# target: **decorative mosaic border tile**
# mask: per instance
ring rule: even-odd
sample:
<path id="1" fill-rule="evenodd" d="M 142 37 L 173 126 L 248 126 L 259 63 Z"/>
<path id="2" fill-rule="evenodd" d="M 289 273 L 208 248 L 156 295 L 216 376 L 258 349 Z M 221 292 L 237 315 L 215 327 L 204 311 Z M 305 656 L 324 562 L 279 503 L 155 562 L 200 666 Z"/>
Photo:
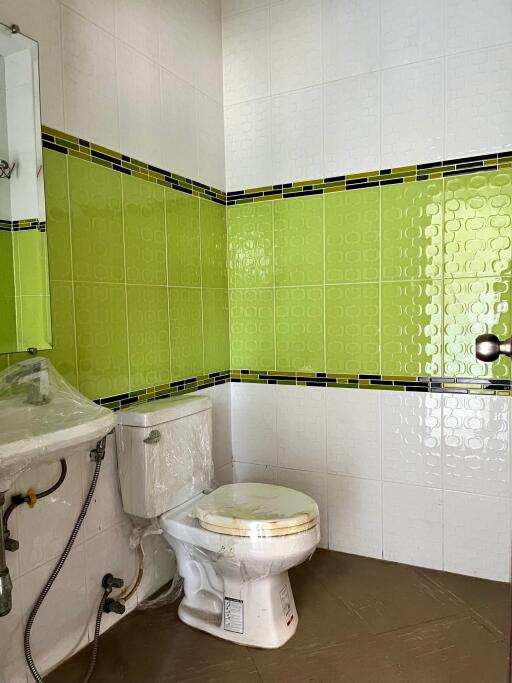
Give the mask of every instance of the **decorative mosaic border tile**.
<path id="1" fill-rule="evenodd" d="M 137 177 L 141 179 L 224 205 L 226 204 L 226 196 L 223 191 L 175 173 L 154 166 L 80 138 L 43 126 L 42 131 L 43 147 L 67 155 L 79 158 L 105 167 L 120 173 Z"/>
<path id="2" fill-rule="evenodd" d="M 38 230 L 41 232 L 46 232 L 46 222 L 35 218 L 33 219 L 25 219 L 13 221 L 4 220 L 0 220 L 0 231 L 14 232 L 32 230 Z"/>
<path id="3" fill-rule="evenodd" d="M 417 181 L 433 180 L 458 175 L 487 171 L 493 171 L 503 168 L 512 168 L 512 150 L 496 153 L 420 164 L 358 173 L 349 175 L 343 175 L 305 181 L 300 181 L 227 192 L 227 206 L 268 200 L 313 195 Z"/>

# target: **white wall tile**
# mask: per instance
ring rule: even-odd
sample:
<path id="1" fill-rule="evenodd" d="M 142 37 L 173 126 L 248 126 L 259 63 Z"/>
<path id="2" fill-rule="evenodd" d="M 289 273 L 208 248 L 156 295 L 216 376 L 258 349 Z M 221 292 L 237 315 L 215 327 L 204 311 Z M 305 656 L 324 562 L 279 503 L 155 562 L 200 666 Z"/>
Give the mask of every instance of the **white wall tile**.
<path id="1" fill-rule="evenodd" d="M 273 182 L 278 183 L 297 180 L 315 179 L 322 176 L 323 166 L 322 86 L 277 96 L 272 98 L 272 164 Z"/>
<path id="2" fill-rule="evenodd" d="M 437 489 L 384 482 L 383 487 L 383 559 L 441 570 L 443 566 L 443 518 L 442 491 Z"/>
<path id="3" fill-rule="evenodd" d="M 387 0 L 381 3 L 381 38 L 382 42 L 381 51 L 381 64 L 384 68 L 444 56 L 444 0 L 433 0 L 426 5 L 422 0 Z M 466 35 L 466 44 L 469 39 Z"/>
<path id="4" fill-rule="evenodd" d="M 271 44 L 271 87 L 272 95 L 322 83 L 322 9 L 321 0 L 289 0 L 270 7 Z"/>
<path id="5" fill-rule="evenodd" d="M 324 60 L 324 81 L 334 80 L 379 69 L 380 27 L 380 0 L 324 0 L 323 5 L 323 38 Z"/>
<path id="6" fill-rule="evenodd" d="M 382 558 L 382 501 L 381 482 L 351 477 L 328 475 L 328 499 L 329 545 L 330 549 L 377 558 Z"/>
<path id="7" fill-rule="evenodd" d="M 165 164 L 165 156 L 162 152 L 162 141 L 165 137 L 167 130 L 167 123 L 163 127 L 161 115 L 160 80 L 159 68 L 156 64 L 132 49 L 118 42 L 116 49 L 118 92 L 120 149 L 126 154 L 140 160 L 150 159 L 156 167 Z"/>
<path id="8" fill-rule="evenodd" d="M 201 181 L 220 189 L 225 189 L 224 129 L 224 120 L 222 104 L 198 91 L 195 92 L 196 106 L 197 143 L 198 157 L 198 175 Z"/>
<path id="9" fill-rule="evenodd" d="M 324 473 L 308 472 L 292 469 L 277 468 L 277 485 L 284 486 L 299 491 L 309 496 L 315 500 L 319 508 L 320 516 L 320 530 L 321 534 L 320 547 L 324 548 L 328 548 L 328 514 L 327 491 L 327 478 Z"/>
<path id="10" fill-rule="evenodd" d="M 512 80 L 512 45 L 455 55 L 446 59 L 446 117 L 446 158 L 474 155 L 487 152 L 508 150 L 512 145 L 512 95 L 509 84 Z"/>
<path id="11" fill-rule="evenodd" d="M 119 150 L 119 141 L 116 87 L 116 66 L 114 38 L 110 35 L 72 11 L 62 8 L 63 52 L 64 118 L 66 131 L 112 149 Z"/>
<path id="12" fill-rule="evenodd" d="M 438 59 L 382 71 L 382 141 L 381 160 L 383 167 L 394 167 L 443 159 L 444 86 L 444 63 L 442 59 Z"/>
<path id="13" fill-rule="evenodd" d="M 182 175 L 193 179 L 198 177 L 197 129 L 196 124 L 196 92 L 192 85 L 162 68 L 160 72 L 161 84 L 162 108 L 162 135 L 161 144 L 164 156 L 164 168 L 172 170 Z"/>
<path id="14" fill-rule="evenodd" d="M 327 466 L 330 473 L 365 477 L 373 479 L 381 479 L 381 453 L 379 391 L 362 391 L 355 389 L 326 389 L 327 429 Z"/>
<path id="15" fill-rule="evenodd" d="M 223 17 L 227 17 L 233 14 L 250 10 L 269 6 L 269 0 L 222 0 L 222 13 Z"/>
<path id="16" fill-rule="evenodd" d="M 215 471 L 215 480 L 218 485 L 223 485 L 233 483 L 234 479 L 233 465 L 234 464 L 230 463 L 223 466 Z"/>
<path id="17" fill-rule="evenodd" d="M 228 191 L 254 187 L 260 187 L 269 183 L 272 176 L 271 115 L 271 100 L 268 98 L 232 105 L 225 108 L 226 150 L 226 187 Z"/>
<path id="18" fill-rule="evenodd" d="M 326 84 L 324 90 L 324 176 L 336 175 L 342 173 L 346 174 L 380 168 L 380 73 L 369 73 Z"/>
<path id="19" fill-rule="evenodd" d="M 90 21 L 104 29 L 110 33 L 114 33 L 115 19 L 115 0 L 61 0 L 62 4 L 77 12 Z"/>
<path id="20" fill-rule="evenodd" d="M 25 657 L 19 658 L 15 662 L 9 663 L 4 667 L 2 672 L 0 672 L 0 676 L 4 676 L 0 680 L 1 683 L 30 683 L 28 676 L 31 676 L 27 672 Z"/>
<path id="21" fill-rule="evenodd" d="M 297 469 L 322 472 L 326 472 L 326 452 L 325 447 L 326 437 L 325 392 L 319 388 L 292 386 L 276 386 L 277 420 L 277 461 L 279 466 Z"/>
<path id="22" fill-rule="evenodd" d="M 510 432 L 509 399 L 503 397 L 467 395 L 459 396 L 443 394 L 443 434 L 444 484 L 446 489 L 493 495 L 510 496 Z"/>
<path id="23" fill-rule="evenodd" d="M 222 30 L 220 13 L 216 13 L 214 2 L 203 2 L 202 5 L 198 3 L 192 3 L 195 12 L 194 21 L 195 37 L 194 46 L 196 65 L 195 86 L 204 93 L 222 105 L 223 96 Z"/>
<path id="24" fill-rule="evenodd" d="M 231 465 L 233 456 L 231 442 L 231 395 L 230 384 L 226 383 L 198 391 L 198 394 L 209 396 L 212 402 L 212 420 L 213 442 L 213 458 L 216 472 L 227 465 Z"/>
<path id="25" fill-rule="evenodd" d="M 492 2 L 481 2 L 477 0 L 446 0 L 447 51 L 452 52 L 466 51 L 469 47 L 473 49 L 510 42 L 510 27 L 512 23 L 512 4 L 507 0 L 492 0 Z"/>
<path id="26" fill-rule="evenodd" d="M 155 533 L 148 534 L 144 537 L 142 542 L 144 551 L 144 573 L 142 581 L 137 591 L 137 601 L 141 602 L 150 596 L 172 579 L 176 570 L 176 559 L 173 551 L 160 529 L 154 529 Z"/>
<path id="27" fill-rule="evenodd" d="M 238 483 L 243 483 L 247 482 L 252 483 L 258 483 L 277 484 L 277 468 L 273 466 L 255 464 L 240 462 L 234 462 L 235 481 Z"/>
<path id="28" fill-rule="evenodd" d="M 442 404 L 440 395 L 414 392 L 381 392 L 382 448 L 383 480 L 438 487 L 442 486 L 441 439 L 442 421 Z"/>
<path id="29" fill-rule="evenodd" d="M 465 574 L 493 580 L 509 581 L 510 569 L 510 502 L 504 499 L 447 491 L 444 494 L 444 567 L 445 571 Z"/>
<path id="30" fill-rule="evenodd" d="M 226 105 L 238 102 L 264 97 L 270 95 L 270 57 L 269 37 L 270 25 L 268 8 L 231 16 L 223 22 L 223 33 L 224 101 Z"/>
<path id="31" fill-rule="evenodd" d="M 160 0 L 146 0 L 142 3 L 138 0 L 115 0 L 115 33 L 116 37 L 154 60 L 158 60 L 158 44 L 160 8 Z"/>
<path id="32" fill-rule="evenodd" d="M 231 385 L 232 397 L 232 434 L 233 460 L 259 464 L 277 465 L 276 410 L 276 387 L 246 383 L 235 383 Z"/>
<path id="33" fill-rule="evenodd" d="M 160 0 L 159 47 L 159 61 L 162 66 L 176 75 L 194 85 L 196 77 L 196 64 L 195 15 L 194 6 L 198 7 L 200 3 L 194 3 L 187 0 Z"/>

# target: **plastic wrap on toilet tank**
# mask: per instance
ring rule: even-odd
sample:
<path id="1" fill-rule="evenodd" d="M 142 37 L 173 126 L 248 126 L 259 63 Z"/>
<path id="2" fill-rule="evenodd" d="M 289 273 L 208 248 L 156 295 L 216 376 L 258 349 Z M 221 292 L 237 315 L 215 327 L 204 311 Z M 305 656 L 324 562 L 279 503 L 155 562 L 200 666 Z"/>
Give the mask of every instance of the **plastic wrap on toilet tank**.
<path id="1" fill-rule="evenodd" d="M 212 486 L 213 480 L 211 409 L 210 400 L 202 395 L 157 401 L 118 413 L 119 423 L 117 429 L 118 464 L 123 505 L 126 512 L 139 517 L 152 518 L 160 515 Z"/>

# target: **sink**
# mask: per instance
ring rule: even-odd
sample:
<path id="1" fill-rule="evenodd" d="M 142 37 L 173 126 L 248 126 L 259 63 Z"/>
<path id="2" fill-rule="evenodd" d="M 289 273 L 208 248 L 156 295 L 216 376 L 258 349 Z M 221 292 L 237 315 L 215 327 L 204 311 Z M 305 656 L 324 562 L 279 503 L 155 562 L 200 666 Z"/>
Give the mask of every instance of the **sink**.
<path id="1" fill-rule="evenodd" d="M 116 420 L 113 412 L 88 400 L 66 382 L 46 359 L 42 359 L 36 364 L 34 358 L 11 366 L 0 374 L 0 492 L 8 489 L 22 472 L 45 463 L 51 463 L 78 453 L 87 453 L 115 426 Z M 34 385 L 39 392 L 41 384 L 45 387 L 43 399 L 40 403 L 34 402 Z"/>

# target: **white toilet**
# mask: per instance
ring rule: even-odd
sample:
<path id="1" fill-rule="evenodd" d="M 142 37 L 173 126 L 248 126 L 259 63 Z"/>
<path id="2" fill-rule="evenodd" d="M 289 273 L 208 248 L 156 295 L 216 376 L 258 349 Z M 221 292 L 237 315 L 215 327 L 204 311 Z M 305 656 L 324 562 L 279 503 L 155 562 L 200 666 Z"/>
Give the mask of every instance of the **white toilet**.
<path id="1" fill-rule="evenodd" d="M 281 647 L 297 629 L 298 618 L 287 571 L 312 555 L 320 539 L 318 506 L 312 498 L 294 490 L 269 484 L 239 483 L 213 488 L 211 405 L 209 397 L 195 395 L 146 403 L 119 411 L 117 433 L 119 470 L 124 510 L 131 515 L 143 518 L 157 518 L 167 540 L 176 554 L 179 572 L 184 580 L 184 595 L 177 614 L 183 622 L 219 637 L 245 645 L 267 648 Z"/>

